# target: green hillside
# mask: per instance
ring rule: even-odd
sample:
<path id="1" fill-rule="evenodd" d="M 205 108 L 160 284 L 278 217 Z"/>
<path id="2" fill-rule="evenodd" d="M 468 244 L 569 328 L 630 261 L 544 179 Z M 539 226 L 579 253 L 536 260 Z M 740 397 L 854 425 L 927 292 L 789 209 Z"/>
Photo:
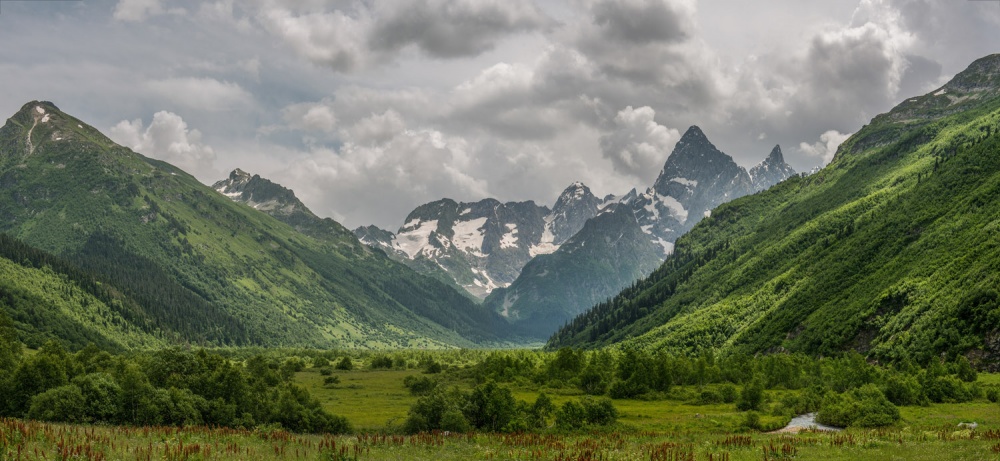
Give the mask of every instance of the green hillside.
<path id="1" fill-rule="evenodd" d="M 438 281 L 422 276 L 363 245 L 339 225 L 329 224 L 330 231 L 310 228 L 311 237 L 270 216 L 226 198 L 172 165 L 144 157 L 113 143 L 101 133 L 46 102 L 30 102 L 0 128 L 0 231 L 98 276 L 133 301 L 140 323 L 127 318 L 124 326 L 103 330 L 108 342 L 129 346 L 158 338 L 212 345 L 314 346 L 318 347 L 461 346 L 500 340 L 504 322 Z M 117 337 L 133 330 L 145 340 Z M 30 328 L 45 329 L 37 323 Z"/>
<path id="2" fill-rule="evenodd" d="M 749 353 L 788 350 L 822 355 L 853 348 L 880 360 L 912 359 L 924 362 L 933 356 L 963 354 L 994 369 L 1000 357 L 1000 135 L 1000 54 L 978 60 L 941 89 L 907 101 L 875 119 L 845 142 L 830 165 L 812 176 L 792 178 L 764 192 L 725 204 L 677 242 L 675 253 L 656 272 L 608 302 L 597 305 L 551 337 L 549 347 L 572 345 L 594 346 L 625 342 L 648 347 L 690 353 L 711 348 Z"/>

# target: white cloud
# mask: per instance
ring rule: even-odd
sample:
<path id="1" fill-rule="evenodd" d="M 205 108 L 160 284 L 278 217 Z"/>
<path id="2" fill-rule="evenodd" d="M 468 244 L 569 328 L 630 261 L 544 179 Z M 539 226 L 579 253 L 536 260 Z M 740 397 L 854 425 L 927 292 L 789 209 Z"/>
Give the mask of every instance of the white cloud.
<path id="1" fill-rule="evenodd" d="M 189 129 L 182 117 L 172 112 L 161 111 L 154 114 L 152 121 L 146 129 L 141 119 L 131 121 L 123 120 L 109 130 L 109 136 L 116 142 L 144 155 L 168 162 L 200 178 L 211 180 L 219 175 L 214 167 L 215 153 L 211 147 L 201 142 L 201 133 L 195 129 Z"/>
<path id="2" fill-rule="evenodd" d="M 616 171 L 637 178 L 650 185 L 661 169 L 668 155 L 680 138 L 680 134 L 678 130 L 659 125 L 654 119 L 656 112 L 647 106 L 634 109 L 630 105 L 617 113 L 613 122 L 615 130 L 599 139 L 603 155 L 610 160 Z"/>
<path id="3" fill-rule="evenodd" d="M 405 126 L 404 122 L 399 114 L 393 110 L 389 109 L 381 114 L 374 114 L 359 121 L 345 131 L 346 136 L 353 143 L 364 146 L 382 146 L 389 142 L 397 135 L 404 132 Z"/>
<path id="4" fill-rule="evenodd" d="M 307 158 L 295 162 L 281 175 L 291 179 L 297 193 L 301 190 L 303 199 L 326 204 L 328 208 L 350 218 L 349 225 L 375 222 L 382 223 L 400 221 L 417 205 L 447 197 L 463 200 L 480 199 L 490 196 L 486 180 L 473 177 L 466 172 L 474 169 L 476 160 L 470 152 L 468 142 L 462 138 L 449 136 L 434 130 L 402 130 L 380 145 L 348 142 L 339 149 L 317 148 L 310 151 Z"/>
<path id="5" fill-rule="evenodd" d="M 301 103 L 289 106 L 282 110 L 282 115 L 289 127 L 297 130 L 328 133 L 334 132 L 337 127 L 337 119 L 331 107 L 323 103 Z"/>
<path id="6" fill-rule="evenodd" d="M 365 48 L 366 33 L 370 25 L 370 20 L 365 9 L 360 9 L 356 18 L 343 11 L 323 12 L 313 12 L 296 15 L 290 10 L 279 7 L 271 7 L 261 11 L 258 15 L 258 20 L 268 32 L 283 40 L 296 52 L 312 62 L 329 67 L 335 71 L 348 72 L 367 65 L 370 57 Z"/>
<path id="7" fill-rule="evenodd" d="M 838 148 L 851 134 L 844 134 L 834 130 L 824 132 L 820 137 L 819 141 L 812 144 L 805 142 L 799 143 L 799 150 L 808 157 L 821 160 L 821 165 L 825 165 L 831 162 Z"/>
<path id="8" fill-rule="evenodd" d="M 253 102 L 253 96 L 238 84 L 233 82 L 221 81 L 211 78 L 203 78 L 188 77 L 184 78 L 173 78 L 150 81 L 146 83 L 146 88 L 155 95 L 175 103 L 188 107 L 208 111 L 225 111 L 250 106 Z"/>

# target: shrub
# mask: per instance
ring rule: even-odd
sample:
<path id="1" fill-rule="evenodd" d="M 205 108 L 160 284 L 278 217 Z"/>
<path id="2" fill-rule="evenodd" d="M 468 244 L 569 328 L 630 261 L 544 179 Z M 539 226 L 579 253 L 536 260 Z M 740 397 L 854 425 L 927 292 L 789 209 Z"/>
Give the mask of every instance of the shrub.
<path id="1" fill-rule="evenodd" d="M 755 379 L 750 383 L 744 386 L 740 393 L 739 399 L 737 402 L 737 409 L 741 411 L 760 410 L 763 400 L 763 387 L 761 382 Z"/>
<path id="2" fill-rule="evenodd" d="M 430 393 L 419 398 L 410 409 L 407 419 L 404 424 L 404 430 L 409 433 L 415 433 L 436 430 L 446 430 L 456 432 L 467 432 L 471 427 L 461 409 L 467 405 L 468 396 L 456 388 L 446 391 L 440 387 L 435 387 Z"/>
<path id="3" fill-rule="evenodd" d="M 86 401 L 80 388 L 74 384 L 70 384 L 50 389 L 31 398 L 28 414 L 28 418 L 44 421 L 71 422 L 80 422 L 84 420 L 86 412 Z"/>
<path id="4" fill-rule="evenodd" d="M 608 392 L 610 397 L 616 399 L 625 399 L 634 398 L 646 393 L 650 390 L 645 384 L 641 382 L 634 376 L 626 380 L 616 380 L 611 386 Z"/>
<path id="5" fill-rule="evenodd" d="M 830 394 L 824 401 L 817 416 L 817 421 L 823 424 L 839 427 L 857 426 L 866 428 L 887 426 L 894 423 L 900 419 L 899 409 L 889 401 L 882 392 L 874 384 L 868 384 L 861 387 L 842 394 Z"/>
<path id="6" fill-rule="evenodd" d="M 320 375 L 324 376 L 328 376 L 332 375 L 333 371 L 334 370 L 329 367 L 324 367 L 319 370 Z"/>
<path id="7" fill-rule="evenodd" d="M 528 422 L 531 427 L 536 428 L 543 428 L 548 427 L 550 417 L 552 416 L 555 411 L 555 407 L 550 398 L 543 392 L 539 394 L 529 411 Z"/>
<path id="8" fill-rule="evenodd" d="M 712 390 L 706 389 L 701 392 L 696 400 L 696 403 L 702 405 L 711 404 L 715 404 L 721 402 L 722 398 L 719 394 Z"/>
<path id="9" fill-rule="evenodd" d="M 73 381 L 79 388 L 85 400 L 86 420 L 93 421 L 112 422 L 117 418 L 121 410 L 122 400 L 122 390 L 112 376 L 106 373 L 93 373 L 77 377 Z"/>
<path id="10" fill-rule="evenodd" d="M 508 424 L 516 417 L 517 403 L 509 389 L 498 385 L 493 380 L 474 388 L 470 395 L 464 412 L 466 417 L 472 426 L 487 431 L 498 432 L 506 429 Z"/>
<path id="11" fill-rule="evenodd" d="M 556 425 L 561 428 L 570 430 L 582 428 L 586 422 L 586 410 L 579 403 L 572 401 L 567 401 L 559 409 L 556 416 Z"/>
<path id="12" fill-rule="evenodd" d="M 330 364 L 329 360 L 322 356 L 318 356 L 312 359 L 312 366 L 315 368 L 321 368 L 328 367 Z"/>
<path id="13" fill-rule="evenodd" d="M 324 379 L 324 385 L 335 385 L 340 383 L 340 379 L 339 376 L 326 376 Z"/>
<path id="14" fill-rule="evenodd" d="M 734 403 L 737 399 L 739 395 L 738 389 L 733 384 L 727 383 L 719 388 L 719 393 L 720 397 L 724 403 Z"/>
<path id="15" fill-rule="evenodd" d="M 409 389 L 412 395 L 426 395 L 438 385 L 437 381 L 431 378 L 424 376 L 419 377 L 411 375 L 409 375 L 404 378 L 403 383 L 405 387 Z"/>
<path id="16" fill-rule="evenodd" d="M 443 366 L 438 362 L 432 360 L 424 366 L 423 372 L 427 374 L 435 374 L 443 372 Z"/>
<path id="17" fill-rule="evenodd" d="M 758 413 L 753 411 L 746 412 L 743 420 L 740 426 L 749 430 L 761 430 L 761 422 L 760 417 Z"/>
<path id="18" fill-rule="evenodd" d="M 603 426 L 613 424 L 617 421 L 618 413 L 611 400 L 607 398 L 593 399 L 585 396 L 581 401 L 586 417 L 587 424 Z"/>
<path id="19" fill-rule="evenodd" d="M 922 396 L 922 390 L 920 385 L 916 378 L 912 376 L 899 374 L 893 374 L 886 380 L 883 392 L 886 398 L 894 404 L 901 406 L 918 404 Z"/>
<path id="20" fill-rule="evenodd" d="M 350 357 L 344 356 L 337 364 L 335 368 L 339 370 L 353 370 L 354 366 L 352 361 Z"/>
<path id="21" fill-rule="evenodd" d="M 393 362 L 392 358 L 386 355 L 376 355 L 371 358 L 369 365 L 371 369 L 391 369 L 393 366 Z"/>
<path id="22" fill-rule="evenodd" d="M 579 382 L 578 387 L 585 393 L 591 395 L 602 395 L 608 392 L 608 383 L 603 374 L 594 367 L 588 366 L 579 377 Z"/>

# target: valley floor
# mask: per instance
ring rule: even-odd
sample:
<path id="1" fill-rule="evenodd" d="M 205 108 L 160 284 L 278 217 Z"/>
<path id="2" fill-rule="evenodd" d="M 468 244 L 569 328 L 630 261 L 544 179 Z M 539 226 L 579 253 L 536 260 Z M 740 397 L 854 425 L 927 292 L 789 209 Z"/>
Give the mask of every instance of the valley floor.
<path id="1" fill-rule="evenodd" d="M 900 407 L 902 419 L 892 427 L 874 430 L 850 429 L 834 433 L 806 431 L 798 434 L 751 432 L 739 429 L 744 417 L 732 404 L 694 405 L 690 399 L 699 390 L 694 386 L 677 386 L 664 401 L 614 400 L 620 414 L 617 426 L 584 434 L 552 431 L 539 434 L 469 434 L 375 435 L 397 433 L 415 399 L 402 384 L 405 377 L 420 372 L 412 370 L 336 370 L 337 384 L 322 384 L 327 377 L 310 368 L 296 374 L 295 380 L 323 402 L 324 408 L 347 417 L 361 435 L 331 436 L 293 434 L 275 429 L 237 430 L 199 427 L 179 428 L 141 428 L 53 424 L 10 419 L 0 419 L 0 459 L 25 460 L 236 460 L 259 459 L 381 460 L 731 460 L 792 459 L 855 460 L 888 459 L 925 460 L 961 460 L 996 459 L 1000 454 L 1000 408 L 985 399 L 966 403 Z M 580 397 L 576 388 L 540 388 L 533 383 L 521 382 L 511 385 L 517 399 L 531 401 L 543 390 L 556 404 Z M 776 429 L 787 423 L 788 416 L 771 416 L 763 413 L 760 425 Z M 986 387 L 1000 383 L 1000 374 L 980 374 L 978 382 Z M 767 400 L 778 401 L 786 391 L 767 391 Z M 975 430 L 959 428 L 959 422 L 977 422 Z M 458 381 L 447 384 L 471 388 L 473 383 Z"/>

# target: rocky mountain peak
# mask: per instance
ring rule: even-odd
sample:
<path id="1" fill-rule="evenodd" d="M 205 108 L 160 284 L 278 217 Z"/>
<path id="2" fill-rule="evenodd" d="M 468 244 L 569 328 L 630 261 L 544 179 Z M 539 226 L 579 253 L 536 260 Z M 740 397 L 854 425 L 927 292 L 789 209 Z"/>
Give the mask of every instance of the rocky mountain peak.
<path id="1" fill-rule="evenodd" d="M 965 92 L 1000 89 L 1000 54 L 993 54 L 979 59 L 970 64 L 966 69 L 959 73 L 942 88 L 944 89 Z"/>
<path id="2" fill-rule="evenodd" d="M 300 214 L 307 215 L 311 218 L 316 218 L 295 195 L 293 191 L 258 175 L 252 175 L 241 169 L 237 168 L 232 171 L 227 179 L 213 183 L 212 188 L 235 201 L 246 204 L 254 208 L 272 215 L 287 215 Z"/>
<path id="3" fill-rule="evenodd" d="M 776 144 L 768 156 L 763 163 L 768 164 L 780 164 L 784 163 L 783 155 L 780 146 Z"/>
<path id="4" fill-rule="evenodd" d="M 581 182 L 575 182 L 564 190 L 553 207 L 551 214 L 546 219 L 546 229 L 551 233 L 552 241 L 556 245 L 560 244 L 569 238 L 582 228 L 585 222 L 597 214 L 602 201 L 592 193 L 590 189 Z"/>
<path id="5" fill-rule="evenodd" d="M 784 161 L 780 145 L 776 145 L 771 151 L 769 155 L 759 164 L 750 169 L 749 174 L 752 181 L 754 192 L 765 190 L 795 174 L 795 170 Z"/>

